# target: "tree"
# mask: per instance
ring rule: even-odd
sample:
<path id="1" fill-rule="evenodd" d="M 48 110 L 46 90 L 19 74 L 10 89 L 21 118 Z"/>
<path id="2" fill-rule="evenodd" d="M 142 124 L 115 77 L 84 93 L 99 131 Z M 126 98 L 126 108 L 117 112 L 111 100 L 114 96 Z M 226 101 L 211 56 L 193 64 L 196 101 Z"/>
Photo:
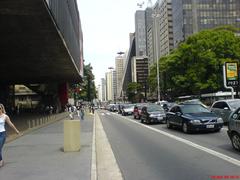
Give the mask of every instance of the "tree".
<path id="1" fill-rule="evenodd" d="M 142 88 L 140 84 L 135 82 L 131 82 L 133 83 L 129 83 L 127 89 L 127 96 L 129 101 L 134 102 L 140 102 L 144 97 L 140 92 L 141 88 Z"/>
<path id="2" fill-rule="evenodd" d="M 83 82 L 77 83 L 72 84 L 70 85 L 69 96 L 73 98 L 73 97 L 78 100 L 91 101 L 95 98 L 96 98 L 96 90 L 94 80 L 95 78 L 92 71 L 93 68 L 92 68 L 91 64 L 87 64 L 89 65 L 84 65 L 84 71 Z"/>
<path id="3" fill-rule="evenodd" d="M 223 85 L 222 66 L 224 62 L 231 61 L 235 61 L 240 59 L 240 38 L 234 35 L 235 29 L 230 27 L 225 26 L 209 30 L 205 30 L 191 36 L 184 42 L 180 44 L 178 48 L 172 52 L 167 56 L 163 57 L 159 60 L 160 68 L 159 68 L 161 76 L 160 87 L 168 93 L 169 93 L 173 96 L 187 95 L 192 94 L 197 94 L 216 91 L 222 89 L 223 89 Z M 150 88 L 154 88 L 153 77 L 157 77 L 154 74 L 156 70 L 153 68 L 149 77 Z"/>

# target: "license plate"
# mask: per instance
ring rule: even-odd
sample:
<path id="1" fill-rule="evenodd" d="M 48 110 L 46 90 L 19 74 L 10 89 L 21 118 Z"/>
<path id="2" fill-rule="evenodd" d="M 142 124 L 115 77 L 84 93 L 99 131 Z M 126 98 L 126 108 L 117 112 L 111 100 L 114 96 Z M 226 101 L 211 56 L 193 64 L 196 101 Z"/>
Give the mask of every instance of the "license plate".
<path id="1" fill-rule="evenodd" d="M 214 125 L 206 125 L 206 128 L 214 128 Z"/>

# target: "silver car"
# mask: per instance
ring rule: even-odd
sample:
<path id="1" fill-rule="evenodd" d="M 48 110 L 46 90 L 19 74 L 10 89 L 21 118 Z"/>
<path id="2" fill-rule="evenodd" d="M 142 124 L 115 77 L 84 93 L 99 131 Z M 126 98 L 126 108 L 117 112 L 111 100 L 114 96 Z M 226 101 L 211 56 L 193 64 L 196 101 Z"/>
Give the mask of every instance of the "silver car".
<path id="1" fill-rule="evenodd" d="M 240 108 L 239 108 L 233 112 L 230 116 L 229 119 L 228 130 L 227 132 L 230 139 L 232 143 L 233 148 L 237 150 L 238 151 L 240 151 Z"/>
<path id="2" fill-rule="evenodd" d="M 234 111 L 239 107 L 240 107 L 240 99 L 227 99 L 225 100 L 220 100 L 213 103 L 213 105 L 212 105 L 210 110 L 215 113 L 215 114 L 223 119 L 224 123 L 228 123 L 229 118 L 230 114 Z"/>

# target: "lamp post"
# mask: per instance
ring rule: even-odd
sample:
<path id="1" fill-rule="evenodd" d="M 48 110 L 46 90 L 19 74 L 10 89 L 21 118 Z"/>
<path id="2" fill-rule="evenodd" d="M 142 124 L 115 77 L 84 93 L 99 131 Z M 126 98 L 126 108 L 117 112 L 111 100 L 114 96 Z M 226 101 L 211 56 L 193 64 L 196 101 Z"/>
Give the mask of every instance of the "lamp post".
<path id="1" fill-rule="evenodd" d="M 158 33 L 157 33 L 158 31 L 157 18 L 161 15 L 156 12 L 156 9 L 152 15 L 153 19 L 154 17 L 154 21 L 155 39 L 156 39 L 155 42 L 156 55 L 157 63 L 157 89 L 158 101 L 160 101 L 160 86 L 159 71 L 159 55 L 158 40 Z"/>

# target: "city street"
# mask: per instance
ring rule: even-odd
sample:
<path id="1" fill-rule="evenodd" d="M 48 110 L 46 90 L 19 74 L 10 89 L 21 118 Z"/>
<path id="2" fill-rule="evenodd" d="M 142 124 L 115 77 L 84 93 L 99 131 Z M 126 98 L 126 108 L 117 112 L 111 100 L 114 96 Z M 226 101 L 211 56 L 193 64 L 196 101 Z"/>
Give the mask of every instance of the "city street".
<path id="1" fill-rule="evenodd" d="M 240 158 L 239 153 L 233 150 L 231 143 L 227 135 L 227 127 L 224 127 L 220 132 L 185 134 L 182 131 L 174 129 L 167 129 L 166 124 L 149 125 L 141 124 L 138 120 L 134 120 L 132 116 L 123 116 L 106 111 L 99 111 L 98 113 L 102 121 L 104 129 L 106 133 L 121 171 L 124 179 L 138 180 L 152 179 L 150 180 L 169 179 L 180 179 L 184 180 L 189 179 L 216 179 L 222 177 L 222 179 L 226 179 L 239 178 Z"/>

